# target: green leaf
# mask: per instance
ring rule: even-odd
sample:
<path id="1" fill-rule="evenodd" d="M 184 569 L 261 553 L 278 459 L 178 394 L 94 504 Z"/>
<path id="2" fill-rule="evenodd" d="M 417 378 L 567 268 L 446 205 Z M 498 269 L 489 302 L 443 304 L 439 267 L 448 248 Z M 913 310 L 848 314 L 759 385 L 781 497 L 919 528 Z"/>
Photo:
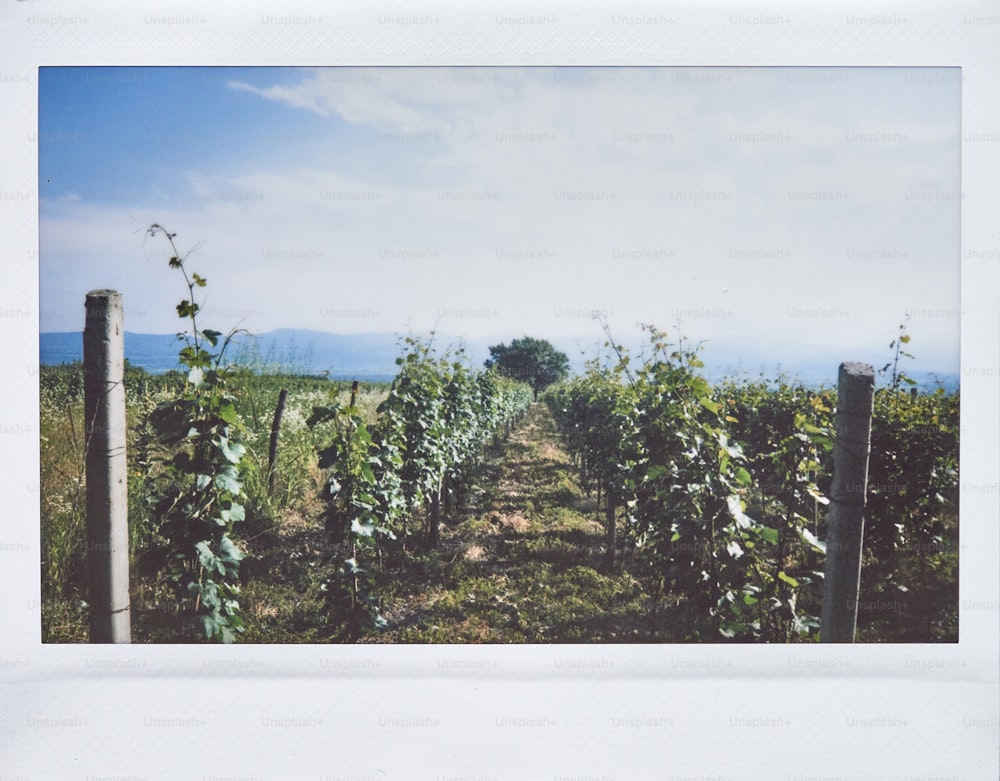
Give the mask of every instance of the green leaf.
<path id="1" fill-rule="evenodd" d="M 180 351 L 179 356 L 182 362 L 190 367 L 200 367 L 204 368 L 209 366 L 212 358 L 211 354 L 202 349 L 197 349 L 190 345 L 185 347 Z"/>
<path id="2" fill-rule="evenodd" d="M 752 478 L 748 470 L 742 467 L 738 467 L 733 476 L 738 484 L 746 486 L 751 484 Z"/>
<path id="3" fill-rule="evenodd" d="M 822 495 L 819 490 L 815 485 L 810 484 L 806 488 L 807 494 L 811 496 L 819 503 L 827 506 L 830 502 L 829 498 Z"/>
<path id="4" fill-rule="evenodd" d="M 807 528 L 801 528 L 799 532 L 802 540 L 816 550 L 823 553 L 826 553 L 826 544 L 822 542 Z"/>
<path id="5" fill-rule="evenodd" d="M 743 505 L 738 496 L 731 495 L 726 498 L 728 511 L 739 527 L 746 529 L 752 525 L 752 519 L 743 512 Z"/>
<path id="6" fill-rule="evenodd" d="M 237 475 L 233 475 L 227 471 L 216 475 L 215 480 L 215 485 L 219 490 L 226 491 L 235 495 L 241 494 L 242 488 L 242 483 Z"/>
<path id="7" fill-rule="evenodd" d="M 220 437 L 218 444 L 223 455 L 231 464 L 238 464 L 242 458 L 246 451 L 245 446 L 238 442 L 230 442 L 227 437 Z"/>
<path id="8" fill-rule="evenodd" d="M 375 531 L 375 525 L 367 522 L 361 522 L 356 518 L 352 520 L 351 529 L 352 533 L 356 534 L 363 537 L 371 537 Z"/>
<path id="9" fill-rule="evenodd" d="M 703 397 L 699 399 L 699 403 L 704 407 L 714 414 L 718 415 L 721 409 L 721 405 L 713 401 L 707 397 Z"/>
<path id="10" fill-rule="evenodd" d="M 788 575 L 782 570 L 778 572 L 778 578 L 785 582 L 793 588 L 798 588 L 799 584 L 797 580 Z"/>
<path id="11" fill-rule="evenodd" d="M 670 471 L 667 466 L 659 465 L 654 465 L 649 468 L 646 474 L 646 480 L 651 481 L 657 479 Z"/>
<path id="12" fill-rule="evenodd" d="M 207 284 L 207 280 L 202 277 L 196 273 L 192 273 L 192 279 L 196 286 L 203 287 Z"/>
<path id="13" fill-rule="evenodd" d="M 241 522 L 245 520 L 245 509 L 242 505 L 235 503 L 231 503 L 230 507 L 220 511 L 220 516 L 227 524 L 237 522 Z"/>
<path id="14" fill-rule="evenodd" d="M 196 314 L 199 310 L 199 305 L 188 300 L 184 300 L 176 306 L 179 317 L 186 318 Z"/>
<path id="15" fill-rule="evenodd" d="M 220 553 L 218 557 L 234 568 L 238 563 L 244 559 L 244 555 L 237 545 L 228 535 L 224 535 L 219 542 Z"/>
<path id="16" fill-rule="evenodd" d="M 212 638 L 219 632 L 219 624 L 213 615 L 201 615 L 197 619 L 202 625 L 206 638 Z"/>
<path id="17" fill-rule="evenodd" d="M 777 530 L 761 524 L 757 529 L 759 536 L 765 540 L 768 543 L 772 545 L 777 545 L 779 540 L 779 534 Z"/>
<path id="18" fill-rule="evenodd" d="M 213 347 L 217 346 L 218 340 L 222 334 L 218 331 L 206 329 L 201 332 L 203 336 Z"/>
<path id="19" fill-rule="evenodd" d="M 221 574 L 225 574 L 225 569 L 222 563 L 212 550 L 209 541 L 202 541 L 196 544 L 195 549 L 198 555 L 199 562 L 207 571 L 217 571 Z"/>

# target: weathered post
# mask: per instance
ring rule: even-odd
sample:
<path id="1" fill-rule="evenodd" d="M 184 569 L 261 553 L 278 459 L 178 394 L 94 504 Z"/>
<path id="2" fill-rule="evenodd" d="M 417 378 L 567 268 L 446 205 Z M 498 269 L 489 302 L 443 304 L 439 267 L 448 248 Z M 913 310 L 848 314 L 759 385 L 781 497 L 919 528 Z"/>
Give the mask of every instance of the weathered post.
<path id="1" fill-rule="evenodd" d="M 274 494 L 276 486 L 276 462 L 280 431 L 280 427 L 287 396 L 287 389 L 280 389 L 278 400 L 271 427 L 269 444 L 268 461 L 269 493 Z"/>
<path id="2" fill-rule="evenodd" d="M 847 361 L 839 366 L 837 411 L 835 417 L 836 437 L 833 454 L 833 478 L 831 486 L 820 639 L 824 643 L 850 643 L 854 641 L 857 617 L 869 453 L 874 393 L 874 371 L 871 365 Z"/>
<path id="3" fill-rule="evenodd" d="M 90 643 L 130 643 L 129 563 L 127 497 L 126 430 L 124 375 L 124 336 L 121 293 L 111 290 L 95 290 L 86 294 L 86 318 L 83 340 L 86 434 L 87 552 L 90 623 Z"/>

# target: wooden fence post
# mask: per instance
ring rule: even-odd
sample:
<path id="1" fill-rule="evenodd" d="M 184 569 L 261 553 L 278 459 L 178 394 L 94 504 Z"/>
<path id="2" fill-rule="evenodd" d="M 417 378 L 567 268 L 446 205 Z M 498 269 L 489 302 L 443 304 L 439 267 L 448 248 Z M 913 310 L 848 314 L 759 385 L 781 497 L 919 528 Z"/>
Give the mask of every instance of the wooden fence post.
<path id="1" fill-rule="evenodd" d="M 821 621 L 820 641 L 826 643 L 854 643 L 857 617 L 869 453 L 874 394 L 874 371 L 871 365 L 847 361 L 839 366 L 837 408 L 835 418 L 836 437 L 833 454 L 833 478 L 831 488 Z"/>
<path id="2" fill-rule="evenodd" d="M 90 625 L 90 643 L 130 643 L 129 550 L 128 528 L 123 306 L 120 293 L 112 290 L 95 290 L 86 294 L 86 319 L 83 338 L 86 434 L 87 554 Z"/>
<path id="3" fill-rule="evenodd" d="M 277 404 L 272 423 L 270 435 L 268 457 L 268 483 L 269 493 L 273 495 L 276 487 L 276 462 L 280 430 L 280 425 L 287 396 L 287 389 L 281 389 L 279 395 Z"/>

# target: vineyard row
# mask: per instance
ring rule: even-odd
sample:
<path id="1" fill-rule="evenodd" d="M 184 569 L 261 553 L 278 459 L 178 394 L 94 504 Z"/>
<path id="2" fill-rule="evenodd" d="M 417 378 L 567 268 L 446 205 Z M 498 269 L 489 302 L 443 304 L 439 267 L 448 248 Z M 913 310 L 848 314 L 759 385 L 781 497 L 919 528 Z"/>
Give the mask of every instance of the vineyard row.
<path id="1" fill-rule="evenodd" d="M 637 368 L 620 349 L 612 366 L 592 362 L 584 375 L 548 388 L 544 396 L 558 424 L 583 485 L 595 491 L 604 508 L 607 566 L 611 572 L 616 557 L 640 552 L 649 559 L 660 589 L 676 594 L 687 607 L 687 638 L 783 641 L 816 639 L 822 584 L 836 393 L 780 384 L 725 382 L 712 388 L 698 373 L 701 364 L 695 352 L 669 348 L 663 335 L 650 328 L 651 355 Z M 862 596 L 873 600 L 909 599 L 914 608 L 904 616 L 862 616 L 867 625 L 901 638 L 951 637 L 957 618 L 958 396 L 942 392 L 916 397 L 892 387 L 876 392 L 867 505 Z"/>
<path id="2" fill-rule="evenodd" d="M 341 613 L 352 617 L 355 632 L 366 615 L 374 616 L 375 626 L 384 626 L 370 563 L 380 558 L 383 544 L 397 540 L 405 551 L 407 541 L 418 531 L 410 528 L 414 518 L 423 518 L 427 546 L 438 547 L 443 503 L 467 488 L 472 468 L 480 462 L 486 446 L 508 431 L 532 402 L 531 388 L 489 370 L 474 372 L 460 360 L 434 356 L 427 345 L 410 338 L 406 354 L 398 360 L 400 369 L 387 397 L 378 408 L 375 422 L 366 423 L 352 401 L 346 407 L 335 404 L 315 408 L 307 424 L 329 426 L 330 443 L 319 452 L 319 466 L 327 471 L 327 529 L 346 546 L 342 571 L 328 581 L 329 598 L 340 603 Z"/>

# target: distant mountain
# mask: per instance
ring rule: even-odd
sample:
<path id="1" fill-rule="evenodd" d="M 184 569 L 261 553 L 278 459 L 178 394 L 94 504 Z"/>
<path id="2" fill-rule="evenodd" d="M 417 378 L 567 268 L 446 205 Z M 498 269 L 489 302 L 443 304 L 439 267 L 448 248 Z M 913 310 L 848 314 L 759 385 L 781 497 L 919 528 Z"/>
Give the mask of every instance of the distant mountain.
<path id="1" fill-rule="evenodd" d="M 281 329 L 259 335 L 238 334 L 226 352 L 235 362 L 260 369 L 273 369 L 305 374 L 320 374 L 327 371 L 332 378 L 382 379 L 391 378 L 396 372 L 395 358 L 400 354 L 397 337 L 391 334 L 367 334 L 345 335 L 296 329 Z M 137 334 L 125 331 L 125 356 L 130 363 L 152 373 L 160 373 L 179 368 L 178 355 L 181 344 L 175 335 Z M 48 365 L 82 361 L 82 333 L 78 332 L 40 333 L 40 364 Z"/>
<path id="2" fill-rule="evenodd" d="M 397 372 L 395 361 L 401 352 L 400 337 L 389 333 L 338 334 L 303 329 L 280 329 L 258 335 L 240 335 L 230 347 L 229 355 L 239 363 L 253 367 L 316 375 L 328 372 L 331 379 L 390 380 Z M 844 356 L 836 358 L 789 356 L 792 360 L 782 361 L 769 354 L 729 349 L 710 343 L 701 354 L 705 363 L 704 374 L 712 382 L 727 378 L 774 378 L 780 375 L 810 386 L 835 386 L 840 361 L 858 356 Z M 177 353 L 180 346 L 175 335 L 138 334 L 125 332 L 125 354 L 130 363 L 152 373 L 159 373 L 178 368 Z M 82 333 L 78 332 L 40 333 L 40 364 L 47 365 L 82 361 Z M 489 346 L 517 338 L 505 335 L 465 340 L 453 335 L 437 334 L 435 344 L 444 347 L 463 346 L 468 360 L 474 366 L 481 366 L 489 356 Z M 581 372 L 586 361 L 598 355 L 603 339 L 588 337 L 551 338 L 552 344 L 569 357 L 572 371 Z M 958 388 L 960 368 L 949 371 L 936 372 L 918 371 L 909 372 L 923 390 L 933 390 L 940 382 L 948 391 Z M 640 356 L 646 344 L 640 339 L 624 344 L 632 356 Z"/>

